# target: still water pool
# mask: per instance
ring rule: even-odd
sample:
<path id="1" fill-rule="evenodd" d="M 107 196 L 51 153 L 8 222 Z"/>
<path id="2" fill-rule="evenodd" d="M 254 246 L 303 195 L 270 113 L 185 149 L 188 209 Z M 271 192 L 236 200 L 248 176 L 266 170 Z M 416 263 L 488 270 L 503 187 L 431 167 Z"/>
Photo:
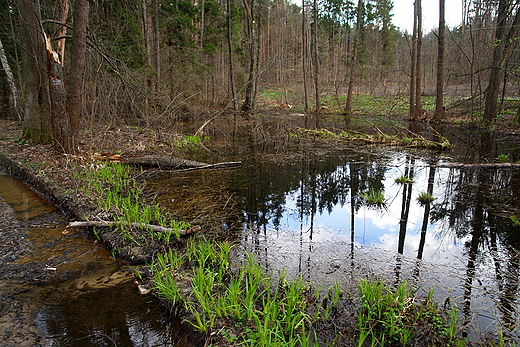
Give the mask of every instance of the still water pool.
<path id="1" fill-rule="evenodd" d="M 519 316 L 520 226 L 513 220 L 520 217 L 520 168 L 494 164 L 502 153 L 512 162 L 518 161 L 518 138 L 501 137 L 488 133 L 466 132 L 460 129 L 440 129 L 453 145 L 453 150 L 444 153 L 375 146 L 353 146 L 345 143 L 332 146 L 286 141 L 262 147 L 249 147 L 248 155 L 234 156 L 237 150 L 225 146 L 210 148 L 220 161 L 246 158 L 240 168 L 163 174 L 152 180 L 150 188 L 160 192 L 158 200 L 173 210 L 210 191 L 220 197 L 221 203 L 212 198 L 211 204 L 229 205 L 232 200 L 239 217 L 222 221 L 221 233 L 228 235 L 239 248 L 254 253 L 265 266 L 275 272 L 283 270 L 326 288 L 338 280 L 344 288 L 355 290 L 356 281 L 367 276 L 384 278 L 391 284 L 406 280 L 424 296 L 431 287 L 440 306 L 458 309 L 460 325 L 473 341 L 500 331 L 512 339 L 520 340 Z M 385 204 L 371 205 L 361 197 L 371 189 L 384 193 Z M 435 200 L 425 203 L 417 200 L 422 193 L 429 193 Z M 200 200 L 199 207 L 202 220 L 207 202 Z M 407 177 L 411 183 L 397 183 L 397 179 Z"/>

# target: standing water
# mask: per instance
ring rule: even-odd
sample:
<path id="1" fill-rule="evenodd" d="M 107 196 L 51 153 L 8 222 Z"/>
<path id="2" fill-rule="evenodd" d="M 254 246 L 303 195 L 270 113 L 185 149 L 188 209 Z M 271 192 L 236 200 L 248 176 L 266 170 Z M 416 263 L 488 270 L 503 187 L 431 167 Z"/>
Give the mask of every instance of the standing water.
<path id="1" fill-rule="evenodd" d="M 488 133 L 465 133 L 460 129 L 449 128 L 441 130 L 454 146 L 450 152 L 442 153 L 432 151 L 339 144 L 326 148 L 317 143 L 311 145 L 287 141 L 282 146 L 265 142 L 260 148 L 247 143 L 235 143 L 230 147 L 216 141 L 206 146 L 219 156 L 216 160 L 233 160 L 246 158 L 241 167 L 217 171 L 197 171 L 165 174 L 151 182 L 151 188 L 160 192 L 159 201 L 175 210 L 210 191 L 218 191 L 226 209 L 232 200 L 236 202 L 241 217 L 222 222 L 222 232 L 244 249 L 254 253 L 262 264 L 275 272 L 284 270 L 319 286 L 327 287 L 338 281 L 347 289 L 354 290 L 358 280 L 367 276 L 387 279 L 391 283 L 407 281 L 425 295 L 430 288 L 434 288 L 434 296 L 441 307 L 458 309 L 459 327 L 473 340 L 501 332 L 509 339 L 520 340 L 519 316 L 520 232 L 520 168 L 494 165 L 499 157 L 514 163 L 518 161 L 519 143 L 517 138 L 497 138 Z M 365 199 L 370 190 L 384 194 L 384 204 L 371 204 Z M 223 154 L 241 152 L 240 157 Z M 206 207 L 201 202 L 200 211 Z"/>
<path id="2" fill-rule="evenodd" d="M 0 199 L 13 207 L 19 224 L 14 227 L 27 229 L 27 237 L 32 247 L 21 257 L 8 265 L 14 269 L 19 269 L 10 278 L 2 279 L 0 286 L 0 298 L 11 297 L 20 303 L 36 322 L 36 334 L 44 337 L 38 342 L 44 346 L 188 346 L 186 339 L 181 333 L 179 322 L 169 319 L 153 297 L 140 297 L 133 282 L 133 271 L 128 264 L 116 261 L 98 244 L 76 233 L 71 229 L 65 230 L 67 223 L 64 217 L 57 209 L 17 180 L 4 174 L 0 174 Z"/>

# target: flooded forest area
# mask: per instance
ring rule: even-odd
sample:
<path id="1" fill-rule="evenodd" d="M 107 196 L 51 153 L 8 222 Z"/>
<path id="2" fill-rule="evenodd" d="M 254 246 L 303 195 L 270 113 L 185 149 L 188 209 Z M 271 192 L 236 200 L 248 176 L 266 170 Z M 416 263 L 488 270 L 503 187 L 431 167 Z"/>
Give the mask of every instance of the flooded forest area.
<path id="1" fill-rule="evenodd" d="M 6 346 L 438 346 L 519 346 L 520 340 L 520 106 L 519 53 L 520 3 L 513 1 L 415 1 L 405 5 L 393 0 L 311 0 L 298 3 L 285 0 L 183 0 L 167 1 L 0 0 L 0 342 Z"/>

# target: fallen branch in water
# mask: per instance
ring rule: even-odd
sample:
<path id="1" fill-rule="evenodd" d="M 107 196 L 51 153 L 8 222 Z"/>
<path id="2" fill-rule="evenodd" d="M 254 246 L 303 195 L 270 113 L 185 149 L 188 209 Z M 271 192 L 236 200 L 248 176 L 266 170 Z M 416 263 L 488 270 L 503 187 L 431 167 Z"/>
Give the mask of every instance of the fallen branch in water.
<path id="1" fill-rule="evenodd" d="M 440 138 L 440 142 L 428 140 L 417 134 L 412 133 L 415 137 L 409 137 L 405 134 L 401 132 L 395 135 L 390 135 L 384 133 L 376 127 L 374 128 L 378 134 L 369 134 L 351 130 L 337 130 L 335 133 L 327 129 L 305 129 L 297 127 L 292 129 L 292 132 L 297 135 L 306 138 L 311 138 L 315 139 L 320 138 L 326 140 L 337 140 L 359 142 L 373 144 L 382 144 L 390 146 L 397 146 L 423 148 L 436 149 L 443 150 L 448 149 L 452 146 L 447 139 L 439 135 L 436 135 Z"/>
<path id="2" fill-rule="evenodd" d="M 135 222 L 131 224 L 132 227 L 142 229 L 149 230 L 157 232 L 169 232 L 174 233 L 178 232 L 182 236 L 193 234 L 202 228 L 198 225 L 192 226 L 191 228 L 184 230 L 176 230 L 169 228 L 156 225 L 144 224 Z M 122 223 L 121 222 L 110 221 L 75 221 L 68 224 L 67 228 L 72 227 L 109 227 L 116 226 Z"/>
<path id="3" fill-rule="evenodd" d="M 194 167 L 185 168 L 185 169 L 169 170 L 167 171 L 179 172 L 190 171 L 195 170 L 208 169 L 226 167 L 233 166 L 237 166 L 243 164 L 239 161 L 237 162 L 224 162 L 213 164 L 209 164 L 204 166 Z"/>
<path id="4" fill-rule="evenodd" d="M 445 168 L 464 168 L 468 167 L 485 168 L 520 168 L 520 163 L 444 163 L 442 164 L 429 165 L 432 167 Z"/>
<path id="5" fill-rule="evenodd" d="M 181 169 L 190 168 L 197 168 L 206 166 L 210 164 L 208 164 L 185 159 L 168 156 L 146 155 L 147 156 L 135 157 L 123 157 L 122 160 L 125 163 L 132 165 L 136 165 L 152 167 L 167 168 Z"/>

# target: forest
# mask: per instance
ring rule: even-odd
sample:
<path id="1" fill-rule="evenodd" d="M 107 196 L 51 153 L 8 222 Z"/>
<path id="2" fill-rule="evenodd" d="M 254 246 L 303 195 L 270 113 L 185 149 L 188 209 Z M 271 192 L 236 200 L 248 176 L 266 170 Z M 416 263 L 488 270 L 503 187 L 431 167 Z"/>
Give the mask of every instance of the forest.
<path id="1" fill-rule="evenodd" d="M 104 337 L 114 345 L 130 345 L 146 331 L 168 343 L 154 345 L 190 345 L 255 346 L 375 346 L 400 345 L 501 346 L 519 342 L 518 317 L 520 254 L 519 166 L 520 98 L 520 0 L 463 0 L 459 25 L 446 26 L 446 0 L 435 1 L 440 11 L 435 29 L 423 30 L 423 0 L 408 1 L 413 30 L 397 27 L 393 0 L 0 0 L 0 188 L 11 186 L 10 174 L 50 200 L 65 216 L 41 218 L 0 228 L 0 276 L 37 298 L 48 298 L 48 289 L 63 307 L 55 319 L 42 313 L 48 328 L 70 324 L 66 330 L 44 332 L 58 341 L 74 332 L 74 347 Z M 47 244 L 62 245 L 75 237 L 84 245 L 100 248 L 110 267 L 121 260 L 131 268 L 108 284 L 118 295 L 113 301 L 97 285 L 69 285 L 84 275 L 96 279 L 114 276 L 90 276 L 90 270 L 100 267 L 96 258 L 94 266 L 64 248 L 63 262 Z M 76 295 L 109 311 L 107 301 L 130 310 L 139 305 L 121 303 L 120 283 L 146 303 L 138 329 L 131 328 L 126 310 L 108 336 L 112 311 L 73 312 Z M 50 254 L 43 262 L 32 256 L 29 233 L 36 231 Z M 32 306 L 24 306 L 26 317 L 10 315 L 12 322 L 35 326 Z M 160 307 L 161 321 L 152 317 L 150 307 Z M 62 266 L 71 260 L 79 263 L 71 272 Z M 32 257 L 27 263 L 17 261 L 23 252 Z M 104 323 L 78 320 L 111 317 Z M 27 328 L 17 325 L 18 334 L 25 338 Z M 161 301 L 149 305 L 148 294 Z M 157 330 L 148 322 L 162 322 Z M 0 214 L 9 208 L 0 204 Z"/>
<path id="2" fill-rule="evenodd" d="M 423 32 L 421 1 L 410 2 L 410 15 L 415 19 L 412 33 L 401 30 L 393 24 L 393 2 L 389 0 L 315 0 L 296 3 L 285 0 L 187 0 L 73 1 L 3 0 L 0 4 L 0 38 L 2 115 L 24 120 L 24 137 L 35 143 L 54 141 L 56 149 L 70 153 L 78 151 L 77 137 L 80 130 L 101 123 L 170 126 L 182 121 L 203 122 L 222 115 L 232 115 L 236 121 L 267 108 L 278 110 L 291 110 L 306 117 L 306 126 L 319 128 L 321 119 L 334 112 L 342 123 L 371 112 L 352 108 L 352 101 L 357 95 L 388 96 L 387 104 L 407 103 L 408 118 L 424 120 L 440 120 L 453 112 L 460 118 L 487 125 L 504 118 L 513 126 L 520 120 L 518 27 L 520 22 L 519 3 L 511 0 L 463 0 L 463 17 L 459 26 L 451 28 L 445 26 L 444 0 L 439 1 L 439 26 L 430 32 Z M 424 96 L 435 96 L 435 103 L 424 103 Z"/>

